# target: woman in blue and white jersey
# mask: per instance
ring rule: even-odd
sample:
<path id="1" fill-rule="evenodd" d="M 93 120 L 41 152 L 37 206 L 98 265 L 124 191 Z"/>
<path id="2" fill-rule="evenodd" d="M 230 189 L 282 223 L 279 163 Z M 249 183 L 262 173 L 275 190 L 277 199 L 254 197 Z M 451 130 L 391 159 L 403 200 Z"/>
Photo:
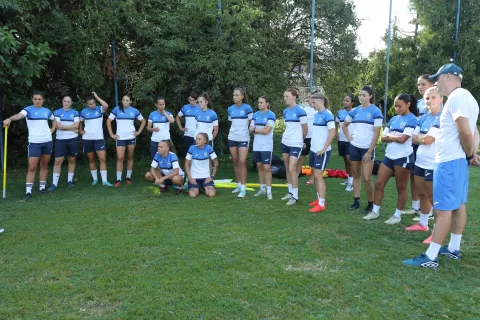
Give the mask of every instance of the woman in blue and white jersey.
<path id="1" fill-rule="evenodd" d="M 157 152 L 158 147 L 158 143 L 163 140 L 170 140 L 170 124 L 174 122 L 175 120 L 172 114 L 165 110 L 165 97 L 157 97 L 155 107 L 156 105 L 157 110 L 150 113 L 147 124 L 147 131 L 152 133 L 151 139 L 150 150 L 150 156 L 152 160 Z M 171 150 L 174 151 L 174 149 Z"/>
<path id="2" fill-rule="evenodd" d="M 56 121 L 52 112 L 43 106 L 44 99 L 43 94 L 39 91 L 33 91 L 32 96 L 33 105 L 28 106 L 18 113 L 8 118 L 3 121 L 3 127 L 8 127 L 12 122 L 25 118 L 27 123 L 28 133 L 28 168 L 26 178 L 26 194 L 22 200 L 28 201 L 32 195 L 32 188 L 35 180 L 35 176 L 38 165 L 40 164 L 39 184 L 40 193 L 46 193 L 46 183 L 48 175 L 48 164 L 50 160 L 53 146 L 52 139 L 52 134 L 55 130 L 56 126 Z M 52 127 L 49 126 L 49 120 L 51 121 Z"/>
<path id="3" fill-rule="evenodd" d="M 308 129 L 307 134 L 304 140 L 304 145 L 302 149 L 301 155 L 297 164 L 297 172 L 301 173 L 305 158 L 307 156 L 310 154 L 312 134 L 313 134 L 313 123 L 315 115 L 317 112 L 312 106 L 312 102 L 311 98 L 313 93 L 308 92 L 305 103 L 300 105 L 305 111 L 307 116 L 307 125 Z M 313 185 L 314 181 L 314 175 L 312 174 L 309 179 L 304 183 L 307 185 Z"/>
<path id="4" fill-rule="evenodd" d="M 248 154 L 250 138 L 249 129 L 249 123 L 253 115 L 253 111 L 251 107 L 248 103 L 248 97 L 244 88 L 239 87 L 234 89 L 233 94 L 233 100 L 234 104 L 227 109 L 228 120 L 231 121 L 231 125 L 228 136 L 228 147 L 231 155 L 237 187 L 231 193 L 238 193 L 238 198 L 244 198 L 246 195 L 246 188 L 247 170 L 246 161 Z"/>
<path id="5" fill-rule="evenodd" d="M 391 118 L 383 133 L 382 142 L 387 143 L 385 156 L 379 168 L 375 185 L 375 191 L 374 202 L 372 210 L 369 214 L 363 217 L 366 220 L 378 219 L 380 207 L 384 196 L 384 188 L 390 178 L 394 173 L 398 198 L 395 213 L 384 223 L 389 224 L 395 224 L 400 222 L 402 211 L 407 203 L 408 197 L 407 190 L 410 172 L 414 164 L 413 158 L 412 135 L 417 125 L 417 119 L 418 111 L 416 103 L 417 101 L 413 95 L 402 93 L 396 97 L 394 102 L 397 115 Z"/>
<path id="6" fill-rule="evenodd" d="M 383 120 L 383 116 L 379 108 L 374 105 L 375 97 L 372 87 L 368 86 L 363 86 L 359 92 L 358 98 L 361 105 L 350 111 L 344 122 L 342 127 L 346 137 L 350 144 L 349 149 L 349 157 L 351 162 L 352 172 L 354 179 L 354 202 L 348 209 L 355 210 L 359 208 L 360 204 L 361 183 L 360 178 L 362 176 L 365 187 L 367 196 L 368 204 L 363 213 L 366 214 L 373 208 L 374 192 L 374 188 L 372 180 L 372 173 L 375 156 L 375 148 L 379 138 Z M 349 129 L 350 124 L 354 124 L 354 135 L 352 135 Z"/>
<path id="7" fill-rule="evenodd" d="M 256 197 L 266 194 L 268 200 L 272 200 L 272 180 L 271 165 L 273 149 L 273 129 L 275 124 L 276 118 L 275 114 L 270 109 L 270 100 L 267 96 L 263 96 L 258 99 L 258 111 L 254 114 L 251 122 L 250 123 L 250 132 L 254 133 L 253 150 L 253 160 L 257 167 L 260 187 L 260 190 L 255 195 Z"/>
<path id="8" fill-rule="evenodd" d="M 342 157 L 344 161 L 345 169 L 348 175 L 347 181 L 341 184 L 346 186 L 345 190 L 350 192 L 353 191 L 353 177 L 351 171 L 351 166 L 349 156 L 349 142 L 346 137 L 343 131 L 343 123 L 354 105 L 355 101 L 353 94 L 349 94 L 344 98 L 343 103 L 344 108 L 338 112 L 335 120 L 336 124 L 337 139 L 338 149 L 338 154 Z M 353 136 L 353 126 L 350 126 L 350 135 Z"/>
<path id="9" fill-rule="evenodd" d="M 309 212 L 319 212 L 327 209 L 325 200 L 326 196 L 326 186 L 323 177 L 323 173 L 327 165 L 331 152 L 331 144 L 336 135 L 334 115 L 327 109 L 328 105 L 328 100 L 324 95 L 317 93 L 312 95 L 311 99 L 313 108 L 317 111 L 314 118 L 310 153 L 309 158 L 310 165 L 313 169 L 313 173 L 315 177 L 315 181 L 317 194 L 317 199 L 309 204 L 313 208 L 309 208 Z"/>
<path id="10" fill-rule="evenodd" d="M 180 194 L 183 190 L 184 174 L 179 164 L 178 158 L 176 154 L 170 151 L 173 147 L 171 140 L 162 140 L 158 142 L 157 151 L 152 161 L 150 171 L 145 174 L 145 178 L 159 186 L 161 192 L 167 192 L 169 184 L 177 189 L 176 194 Z"/>
<path id="11" fill-rule="evenodd" d="M 283 116 L 286 128 L 282 136 L 281 147 L 282 154 L 286 169 L 286 174 L 288 186 L 288 193 L 280 200 L 288 200 L 287 205 L 294 205 L 298 199 L 298 179 L 299 173 L 297 170 L 297 166 L 308 130 L 307 119 L 307 115 L 304 109 L 298 105 L 296 101 L 299 96 L 298 90 L 289 87 L 284 93 L 284 101 L 287 108 L 283 110 Z"/>
<path id="12" fill-rule="evenodd" d="M 82 136 L 83 152 L 87 154 L 89 164 L 89 168 L 93 180 L 92 185 L 96 185 L 98 182 L 98 176 L 95 158 L 95 154 L 98 157 L 100 165 L 100 172 L 102 180 L 102 185 L 107 186 L 114 186 L 107 180 L 106 150 L 103 127 L 103 115 L 108 109 L 108 104 L 103 100 L 94 92 L 92 92 L 92 96 L 88 96 L 85 100 L 87 105 L 80 113 L 80 119 L 79 132 Z M 96 100 L 101 104 L 97 106 Z"/>
<path id="13" fill-rule="evenodd" d="M 418 91 L 422 98 L 418 99 L 417 104 L 419 116 L 421 116 L 429 112 L 426 102 L 424 98 L 425 92 L 430 88 L 434 87 L 434 82 L 429 78 L 430 74 L 425 74 L 418 77 L 417 82 L 417 87 Z"/>
<path id="14" fill-rule="evenodd" d="M 202 132 L 208 134 L 209 145 L 213 147 L 213 139 L 217 136 L 219 128 L 218 127 L 218 117 L 216 113 L 211 109 L 212 103 L 210 98 L 207 93 L 202 93 L 198 99 L 200 110 L 198 110 L 195 117 L 197 126 L 195 136 Z"/>
<path id="15" fill-rule="evenodd" d="M 122 181 L 122 175 L 124 164 L 125 152 L 127 152 L 127 166 L 126 183 L 131 185 L 132 181 L 131 178 L 134 161 L 134 154 L 136 142 L 136 138 L 144 129 L 146 122 L 142 115 L 137 109 L 130 105 L 132 101 L 130 95 L 124 95 L 122 98 L 122 107 L 117 106 L 113 109 L 107 120 L 107 127 L 110 135 L 116 142 L 117 163 L 116 168 L 116 173 L 117 179 L 114 185 L 116 187 L 120 186 Z M 113 132 L 111 122 L 116 119 L 116 124 L 117 126 L 115 135 Z M 135 129 L 135 120 L 141 121 L 138 131 Z"/>
<path id="16" fill-rule="evenodd" d="M 62 107 L 54 111 L 54 115 L 56 122 L 55 158 L 53 170 L 53 179 L 52 184 L 47 190 L 51 192 L 57 188 L 61 171 L 62 164 L 65 157 L 68 156 L 68 169 L 67 184 L 69 187 L 73 187 L 73 179 L 76 163 L 76 159 L 78 152 L 78 139 L 79 115 L 78 111 L 71 109 L 72 101 L 71 96 L 65 96 L 62 100 Z"/>
<path id="17" fill-rule="evenodd" d="M 188 151 L 185 161 L 185 171 L 188 178 L 188 192 L 190 197 L 197 197 L 201 188 L 205 189 L 205 195 L 209 197 L 214 197 L 216 193 L 213 180 L 216 174 L 218 167 L 218 159 L 212 147 L 208 143 L 208 133 L 202 132 L 196 135 L 196 145 L 191 146 Z M 210 159 L 213 160 L 213 172 L 210 174 Z"/>
<path id="18" fill-rule="evenodd" d="M 189 103 L 183 106 L 177 115 L 175 119 L 180 131 L 184 132 L 184 148 L 183 146 L 184 156 L 188 151 L 189 147 L 195 143 L 196 121 L 195 116 L 199 108 L 198 101 L 198 93 L 191 91 L 188 98 Z M 180 118 L 185 116 L 185 124 L 186 125 L 182 126 Z"/>

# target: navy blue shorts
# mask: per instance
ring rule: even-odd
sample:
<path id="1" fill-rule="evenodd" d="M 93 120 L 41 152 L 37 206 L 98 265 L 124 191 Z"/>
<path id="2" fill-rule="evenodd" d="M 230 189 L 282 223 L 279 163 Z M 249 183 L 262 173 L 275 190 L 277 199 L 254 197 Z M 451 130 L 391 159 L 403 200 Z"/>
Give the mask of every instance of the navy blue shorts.
<path id="1" fill-rule="evenodd" d="M 298 147 L 294 147 L 286 146 L 286 145 L 282 143 L 281 146 L 281 150 L 282 154 L 287 154 L 292 157 L 297 157 L 295 158 L 299 159 L 301 155 L 302 148 Z"/>
<path id="2" fill-rule="evenodd" d="M 152 160 L 153 160 L 156 153 L 157 153 L 158 147 L 159 142 L 151 141 L 150 146 L 150 156 Z"/>
<path id="3" fill-rule="evenodd" d="M 311 138 L 305 138 L 304 141 L 305 146 L 306 147 L 302 148 L 301 156 L 305 156 L 309 155 L 311 147 Z"/>
<path id="4" fill-rule="evenodd" d="M 73 139 L 58 140 L 58 138 L 55 142 L 55 149 L 54 154 L 55 158 L 68 156 L 73 157 L 77 157 L 79 146 L 78 142 L 78 138 L 71 138 Z"/>
<path id="5" fill-rule="evenodd" d="M 28 158 L 34 158 L 39 157 L 42 155 L 52 155 L 53 143 L 54 142 L 50 141 L 49 142 L 41 143 L 29 143 L 28 146 Z"/>
<path id="6" fill-rule="evenodd" d="M 270 165 L 271 164 L 272 156 L 272 151 L 253 151 L 253 161 L 255 164 L 261 162 L 262 164 L 266 164 Z"/>
<path id="7" fill-rule="evenodd" d="M 350 143 L 349 144 L 349 153 L 348 151 L 350 161 L 362 161 L 365 154 L 368 150 L 368 148 L 360 148 L 356 147 Z M 375 160 L 375 148 L 374 148 L 372 153 L 371 158 L 372 161 Z"/>
<path id="8" fill-rule="evenodd" d="M 83 152 L 88 154 L 89 153 L 96 151 L 106 151 L 105 142 L 102 138 L 102 140 L 87 140 L 83 139 L 82 141 L 83 147 Z"/>
<path id="9" fill-rule="evenodd" d="M 125 147 L 129 145 L 136 145 L 136 138 L 132 138 L 134 139 L 121 140 L 117 140 L 116 143 L 116 147 Z"/>
<path id="10" fill-rule="evenodd" d="M 347 141 L 338 141 L 338 150 L 339 156 L 345 157 L 343 156 L 349 155 L 349 151 L 350 143 Z"/>
<path id="11" fill-rule="evenodd" d="M 424 169 L 415 165 L 413 170 L 413 174 L 416 176 L 423 177 L 425 181 L 433 181 L 433 179 L 434 171 L 429 169 Z"/>
<path id="12" fill-rule="evenodd" d="M 433 191 L 434 209 L 447 211 L 459 209 L 462 203 L 466 203 L 468 198 L 469 174 L 469 166 L 468 161 L 464 158 L 441 163 L 436 163 L 434 168 Z"/>
<path id="13" fill-rule="evenodd" d="M 325 170 L 326 167 L 331 154 L 331 151 L 326 151 L 323 155 L 319 156 L 317 156 L 317 154 L 315 152 L 311 151 L 310 154 L 310 159 L 313 159 L 313 162 L 310 160 L 311 167 L 318 170 Z"/>
<path id="14" fill-rule="evenodd" d="M 191 146 L 195 144 L 195 137 L 185 136 L 184 137 L 184 142 L 183 151 L 185 156 L 187 154 L 190 147 Z"/>
<path id="15" fill-rule="evenodd" d="M 207 187 L 211 186 L 214 187 L 214 183 L 213 180 L 207 183 L 205 183 L 206 178 L 202 179 L 195 179 L 196 181 L 196 183 L 194 184 L 189 181 L 188 182 L 188 189 L 198 189 L 202 187 L 204 188 Z"/>
<path id="16" fill-rule="evenodd" d="M 228 148 L 236 147 L 239 148 L 249 148 L 249 141 L 238 141 L 228 140 Z"/>
<path id="17" fill-rule="evenodd" d="M 384 165 L 393 170 L 395 166 L 402 167 L 410 170 L 412 169 L 414 165 L 413 158 L 413 153 L 409 155 L 409 156 L 396 159 L 391 159 L 385 156 L 382 162 Z"/>

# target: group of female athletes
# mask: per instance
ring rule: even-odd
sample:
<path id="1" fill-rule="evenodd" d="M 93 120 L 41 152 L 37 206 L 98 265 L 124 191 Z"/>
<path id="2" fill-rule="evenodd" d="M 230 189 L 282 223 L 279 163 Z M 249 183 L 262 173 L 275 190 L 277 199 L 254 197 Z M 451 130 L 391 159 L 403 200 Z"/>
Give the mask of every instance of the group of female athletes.
<path id="1" fill-rule="evenodd" d="M 343 156 L 348 177 L 345 190 L 354 192 L 354 202 L 350 207 L 351 211 L 360 207 L 361 177 L 365 185 L 368 203 L 363 218 L 369 220 L 378 218 L 385 185 L 391 176 L 395 177 L 398 194 L 397 210 L 385 223 L 392 224 L 400 222 L 401 214 L 420 212 L 419 223 L 406 229 L 417 231 L 427 231 L 432 198 L 432 174 L 435 152 L 434 142 L 441 110 L 442 97 L 425 74 L 418 79 L 418 89 L 423 98 L 418 101 L 412 95 L 400 94 L 395 99 L 396 116 L 392 117 L 383 132 L 381 139 L 387 146 L 385 157 L 380 166 L 375 186 L 371 179 L 375 156 L 375 148 L 380 136 L 384 116 L 374 104 L 374 92 L 370 86 L 361 87 L 358 95 L 359 105 L 355 108 L 354 95 L 345 96 L 343 109 L 335 117 L 328 109 L 328 99 L 321 93 L 309 94 L 307 101 L 309 106 L 301 107 L 296 103 L 300 93 L 294 88 L 287 89 L 283 96 L 286 107 L 283 112 L 285 127 L 281 142 L 281 150 L 286 169 L 288 192 L 282 199 L 292 206 L 298 201 L 298 177 L 306 154 L 314 173 L 307 184 L 315 183 L 318 198 L 309 204 L 311 213 L 326 210 L 326 186 L 322 176 L 331 154 L 331 143 L 337 136 L 339 156 Z M 133 105 L 130 95 L 123 95 L 121 105 L 112 110 L 106 123 L 109 134 L 116 142 L 117 163 L 115 184 L 111 184 L 107 179 L 106 154 L 103 130 L 103 116 L 109 105 L 94 92 L 85 99 L 86 106 L 80 113 L 71 108 L 72 100 L 68 95 L 63 98 L 63 107 L 53 112 L 43 106 L 43 93 L 34 90 L 32 97 L 33 104 L 2 122 L 4 127 L 25 117 L 29 131 L 28 166 L 25 201 L 31 198 L 36 168 L 40 163 L 40 192 L 45 194 L 49 162 L 53 148 L 52 133 L 56 131 L 53 180 L 47 191 L 54 191 L 58 185 L 63 159 L 68 158 L 68 186 L 72 186 L 79 141 L 78 134 L 82 136 L 83 151 L 87 154 L 94 186 L 98 183 L 96 156 L 99 160 L 102 185 L 119 187 L 122 183 L 125 154 L 127 158 L 125 184 L 131 184 L 136 138 L 147 124 L 147 130 L 151 135 L 150 155 L 152 159 L 151 169 L 144 175 L 146 179 L 158 184 L 162 193 L 172 185 L 178 194 L 182 192 L 185 177 L 188 177 L 188 195 L 195 198 L 202 189 L 208 197 L 215 196 L 214 178 L 218 168 L 217 157 L 213 149 L 213 142 L 218 132 L 218 116 L 212 109 L 212 103 L 206 92 L 201 95 L 191 92 L 187 103 L 175 117 L 165 109 L 165 99 L 159 96 L 147 122 Z M 270 109 L 270 100 L 266 95 L 258 98 L 258 111 L 254 113 L 244 89 L 240 87 L 233 90 L 233 105 L 228 108 L 228 118 L 231 123 L 228 140 L 237 186 L 232 192 L 240 198 L 246 197 L 247 159 L 251 134 L 253 134 L 253 160 L 257 164 L 260 189 L 254 196 L 266 195 L 267 199 L 272 199 L 272 177 L 270 168 L 273 148 L 273 133 L 276 117 Z M 170 138 L 170 125 L 174 121 L 184 134 L 185 172 L 181 168 Z M 407 187 L 412 175 L 412 210 L 404 210 L 408 198 Z M 112 120 L 116 120 L 116 132 L 112 127 Z M 135 120 L 140 123 L 137 130 Z M 182 116 L 186 120 L 182 126 Z"/>

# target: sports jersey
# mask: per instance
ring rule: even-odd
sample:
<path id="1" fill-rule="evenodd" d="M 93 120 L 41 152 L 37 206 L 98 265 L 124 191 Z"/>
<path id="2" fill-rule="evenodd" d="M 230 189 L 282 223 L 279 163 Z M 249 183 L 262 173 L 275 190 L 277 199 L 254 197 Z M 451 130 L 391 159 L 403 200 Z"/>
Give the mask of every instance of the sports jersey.
<path id="1" fill-rule="evenodd" d="M 151 141 L 158 142 L 162 141 L 160 140 L 165 140 L 170 139 L 170 123 L 167 117 L 157 110 L 152 112 L 151 112 L 148 119 L 148 122 L 152 123 L 152 128 L 158 128 L 161 130 L 157 132 L 153 131 L 151 138 Z M 166 115 L 172 116 L 173 115 L 169 112 L 165 110 Z"/>
<path id="2" fill-rule="evenodd" d="M 421 116 L 427 113 L 428 113 L 428 108 L 426 106 L 425 100 L 422 98 L 417 101 L 417 107 L 419 112 L 419 116 Z"/>
<path id="3" fill-rule="evenodd" d="M 329 134 L 329 130 L 335 128 L 334 115 L 326 108 L 324 111 L 316 113 L 314 118 L 313 125 L 313 134 L 311 142 L 311 151 L 315 153 L 321 151 L 324 147 L 327 141 Z M 331 150 L 331 145 L 329 145 L 326 151 Z"/>
<path id="4" fill-rule="evenodd" d="M 408 140 L 404 143 L 391 142 L 387 144 L 385 156 L 393 160 L 401 158 L 406 157 L 413 153 L 412 141 L 411 137 L 417 125 L 417 118 L 413 113 L 409 113 L 405 115 L 397 115 L 391 118 L 387 126 L 384 131 L 384 135 L 390 134 L 396 136 L 408 135 L 409 136 Z"/>
<path id="5" fill-rule="evenodd" d="M 208 134 L 209 141 L 213 141 L 213 128 L 214 126 L 218 126 L 218 119 L 217 115 L 212 109 L 208 109 L 204 110 L 199 109 L 196 114 L 195 118 L 197 122 L 197 126 L 196 131 L 194 136 L 196 137 L 197 134 L 203 132 Z"/>
<path id="6" fill-rule="evenodd" d="M 337 114 L 335 121 L 337 123 L 339 123 L 340 130 L 339 133 L 339 141 L 341 141 L 348 142 L 348 141 L 345 134 L 343 130 L 343 123 L 348 115 L 349 110 L 348 112 L 346 109 L 341 109 Z M 352 124 L 348 127 L 350 135 L 352 136 L 354 135 L 353 128 L 354 130 L 354 125 Z"/>
<path id="7" fill-rule="evenodd" d="M 259 129 L 263 129 L 267 126 L 273 127 L 269 134 L 265 135 L 266 134 L 254 134 L 253 151 L 273 151 L 273 129 L 275 124 L 276 118 L 275 114 L 272 111 L 268 110 L 262 114 L 262 111 L 258 111 L 254 114 L 250 123 L 250 127 L 256 127 Z"/>
<path id="8" fill-rule="evenodd" d="M 288 106 L 283 112 L 283 116 L 285 123 L 286 128 L 282 136 L 282 143 L 289 147 L 296 147 L 303 148 L 303 137 L 302 124 L 307 124 L 307 115 L 304 109 L 298 105 L 296 105 L 292 108 Z"/>
<path id="9" fill-rule="evenodd" d="M 205 179 L 210 177 L 210 166 L 209 159 L 213 159 L 217 158 L 217 157 L 213 149 L 210 145 L 204 145 L 200 150 L 196 145 L 192 145 L 189 149 L 185 159 L 191 160 L 191 169 L 190 167 L 191 178 L 198 179 Z"/>
<path id="10" fill-rule="evenodd" d="M 75 122 L 79 122 L 79 112 L 73 109 L 65 110 L 61 108 L 54 111 L 54 115 L 55 119 L 60 125 L 65 126 L 72 126 Z M 59 128 L 56 132 L 56 140 L 63 140 L 72 139 L 78 137 L 78 134 L 71 130 L 59 130 Z"/>
<path id="11" fill-rule="evenodd" d="M 307 122 L 308 130 L 307 134 L 305 138 L 312 138 L 313 130 L 313 124 L 315 115 L 318 113 L 316 110 L 309 105 L 305 105 L 307 106 L 303 107 L 306 113 L 307 117 Z"/>
<path id="12" fill-rule="evenodd" d="M 82 137 L 82 139 L 87 140 L 104 140 L 103 127 L 103 110 L 101 106 L 97 106 L 93 109 L 88 108 L 90 107 L 85 107 L 80 113 L 80 121 L 84 121 L 84 130 L 86 133 Z"/>
<path id="13" fill-rule="evenodd" d="M 179 117 L 185 117 L 185 125 L 184 127 L 188 130 L 183 134 L 186 136 L 195 137 L 196 130 L 197 126 L 196 114 L 200 108 L 198 104 L 194 106 L 193 107 L 191 104 L 187 104 L 183 106 L 178 114 Z"/>
<path id="14" fill-rule="evenodd" d="M 228 120 L 231 121 L 231 125 L 228 136 L 229 141 L 230 140 L 239 142 L 250 141 L 249 126 L 249 121 L 252 119 L 253 111 L 250 105 L 243 103 L 238 107 L 235 105 L 230 106 L 227 111 L 228 113 Z"/>
<path id="15" fill-rule="evenodd" d="M 52 136 L 48 122 L 48 120 L 53 120 L 55 119 L 52 113 L 48 108 L 42 107 L 37 108 L 32 105 L 24 108 L 20 113 L 23 114 L 26 119 L 28 130 L 28 141 L 31 143 L 43 143 L 47 142 L 52 141 Z"/>
<path id="16" fill-rule="evenodd" d="M 118 106 L 113 109 L 111 114 L 109 115 L 109 119 L 114 120 L 116 119 L 117 124 L 117 128 L 116 133 L 119 137 L 119 140 L 127 140 L 135 138 L 134 132 L 136 131 L 134 124 L 135 119 L 140 121 L 144 119 L 140 112 L 135 108 L 130 106 L 125 108 L 123 113 Z"/>
<path id="17" fill-rule="evenodd" d="M 417 135 L 422 134 L 430 136 L 436 138 L 438 134 L 440 122 L 439 122 L 441 114 L 440 112 L 434 116 L 428 112 L 420 117 L 416 128 L 413 135 Z M 432 144 L 428 145 L 420 144 L 417 151 L 416 156 L 415 165 L 424 169 L 433 170 L 435 161 L 435 140 Z"/>
<path id="18" fill-rule="evenodd" d="M 182 170 L 179 165 L 178 157 L 172 152 L 170 152 L 164 157 L 157 152 L 154 157 L 152 161 L 151 167 L 155 168 L 159 167 L 161 171 L 164 176 L 168 175 L 172 173 L 174 169 L 179 169 L 179 175 L 184 176 L 184 172 Z"/>
<path id="19" fill-rule="evenodd" d="M 465 153 L 462 148 L 460 141 L 458 130 L 454 121 L 460 117 L 468 118 L 472 135 L 474 133 L 479 111 L 479 107 L 477 102 L 470 92 L 462 88 L 457 88 L 451 92 L 445 105 L 440 118 L 440 129 L 436 141 L 436 155 L 435 162 L 440 163 L 458 159 L 465 158 Z"/>
<path id="20" fill-rule="evenodd" d="M 349 112 L 345 120 L 346 121 L 354 124 L 354 128 L 355 132 L 350 143 L 354 146 L 358 148 L 364 149 L 369 148 L 371 143 L 374 136 L 374 127 L 382 127 L 383 116 L 379 108 L 374 105 L 371 105 L 365 108 L 361 105 L 354 109 Z"/>

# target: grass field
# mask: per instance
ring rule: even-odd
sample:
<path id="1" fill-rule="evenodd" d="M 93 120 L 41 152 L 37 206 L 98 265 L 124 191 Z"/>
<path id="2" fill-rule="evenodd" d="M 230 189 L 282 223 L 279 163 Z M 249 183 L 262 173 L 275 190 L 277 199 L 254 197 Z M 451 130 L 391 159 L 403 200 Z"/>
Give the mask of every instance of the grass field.
<path id="1" fill-rule="evenodd" d="M 380 219 L 370 222 L 361 219 L 361 214 L 347 211 L 353 195 L 344 191 L 339 179 L 327 179 L 327 211 L 320 214 L 307 213 L 307 202 L 316 199 L 313 187 L 305 186 L 306 177 L 301 177 L 300 202 L 292 208 L 279 200 L 287 189 L 274 189 L 274 200 L 256 199 L 250 191 L 245 199 L 239 200 L 226 189 L 219 190 L 216 198 L 176 196 L 172 192 L 160 195 L 142 176 L 149 166 L 148 161 L 136 162 L 133 185 L 117 188 L 91 187 L 89 169 L 83 164 L 77 169 L 75 189 L 65 189 L 66 174 L 62 175 L 60 187 L 53 195 L 40 196 L 35 185 L 34 197 L 27 204 L 18 201 L 24 194 L 24 168 L 9 172 L 7 201 L 0 204 L 0 226 L 7 230 L 0 237 L 0 319 L 170 319 L 359 319 L 480 319 L 480 224 L 479 211 L 480 169 L 472 169 L 468 224 L 462 245 L 464 260 L 452 261 L 441 257 L 439 270 L 411 269 L 400 264 L 402 259 L 416 255 L 427 248 L 420 242 L 428 235 L 403 231 L 411 222 L 411 216 L 404 216 L 401 225 L 389 226 L 383 223 L 394 212 L 396 199 L 393 180 L 388 185 Z M 221 163 L 218 178 L 233 178 L 232 167 L 227 161 Z M 333 153 L 328 168 L 342 168 L 340 158 Z M 115 167 L 111 161 L 109 175 L 113 181 Z M 250 171 L 248 180 L 256 183 L 256 174 Z"/>

